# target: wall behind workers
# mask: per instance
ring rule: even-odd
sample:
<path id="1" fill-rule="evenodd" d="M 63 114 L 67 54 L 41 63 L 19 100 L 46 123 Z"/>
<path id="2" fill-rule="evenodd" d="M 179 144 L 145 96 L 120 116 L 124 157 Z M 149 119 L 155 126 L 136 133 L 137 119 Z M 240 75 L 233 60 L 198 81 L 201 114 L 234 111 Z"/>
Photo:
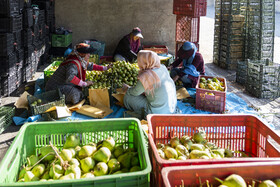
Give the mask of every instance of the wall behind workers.
<path id="1" fill-rule="evenodd" d="M 57 0 L 55 3 L 56 26 L 63 26 L 66 28 L 71 28 L 73 32 L 73 44 L 74 44 L 85 39 L 96 39 L 100 41 L 104 41 L 106 44 L 105 51 L 105 55 L 112 55 L 113 52 L 119 40 L 133 29 L 133 27 L 138 26 L 142 29 L 143 37 L 142 44 L 158 44 L 167 45 L 171 53 L 174 54 L 175 48 L 175 36 L 176 18 L 173 14 L 173 1 L 169 0 Z"/>

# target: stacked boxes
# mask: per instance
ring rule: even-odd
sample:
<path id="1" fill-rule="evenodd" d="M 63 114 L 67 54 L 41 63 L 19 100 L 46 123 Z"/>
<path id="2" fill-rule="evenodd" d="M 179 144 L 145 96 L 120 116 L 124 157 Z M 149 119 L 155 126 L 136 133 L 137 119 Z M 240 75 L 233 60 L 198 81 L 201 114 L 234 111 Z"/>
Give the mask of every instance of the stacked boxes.
<path id="1" fill-rule="evenodd" d="M 280 75 L 279 77 L 280 71 L 280 65 L 272 62 L 268 59 L 264 60 L 248 60 L 247 63 L 247 76 L 246 83 L 245 87 L 247 91 L 256 97 L 261 98 L 268 99 L 272 99 L 276 98 L 280 96 Z"/>
<path id="2" fill-rule="evenodd" d="M 275 20 L 275 0 L 255 0 L 251 1 L 243 0 L 216 0 L 215 10 L 216 8 L 215 26 L 214 49 L 214 57 L 213 59 L 214 63 L 223 68 L 228 69 L 237 69 L 237 61 L 243 62 L 247 59 L 258 60 L 266 59 L 268 58 L 273 61 L 274 40 Z M 224 42 L 225 37 L 227 39 L 226 44 Z"/>
<path id="3" fill-rule="evenodd" d="M 271 59 L 269 60 L 273 61 L 274 42 L 275 20 L 275 0 L 251 0 L 248 5 L 249 6 L 248 13 L 248 36 L 247 41 L 248 45 L 247 54 L 246 58 L 254 60 Z"/>
<path id="4" fill-rule="evenodd" d="M 200 20 L 200 16 L 206 16 L 207 2 L 206 0 L 174 0 L 173 3 L 173 13 L 177 15 L 176 18 L 176 34 L 175 38 L 176 46 L 176 59 L 177 57 L 177 52 L 184 42 L 189 41 L 196 44 L 196 45 L 199 50 L 199 34 Z"/>
<path id="5" fill-rule="evenodd" d="M 35 0 L 31 2 L 31 0 L 1 0 L 0 5 L 0 49 L 1 81 L 1 96 L 7 96 L 14 92 L 23 82 L 30 80 L 37 69 L 42 55 L 46 61 L 48 55 L 48 51 L 50 47 L 49 39 L 50 35 L 49 27 L 54 31 L 55 26 L 54 17 L 54 0 Z"/>
<path id="6" fill-rule="evenodd" d="M 213 62 L 217 65 L 223 68 L 228 69 L 236 69 L 238 60 L 244 61 L 244 52 L 245 48 L 244 45 L 244 41 L 246 38 L 246 31 L 245 27 L 246 21 L 246 14 L 247 0 L 216 0 L 215 9 L 216 13 L 215 18 L 215 25 L 214 48 L 214 57 Z"/>
<path id="7" fill-rule="evenodd" d="M 1 78 L 1 96 L 7 96 L 14 92 L 18 88 L 19 84 L 17 77 L 17 66 L 22 64 L 22 41 L 21 37 L 22 23 L 22 15 L 20 12 L 20 0 L 2 0 L 0 3 L 0 51 Z"/>

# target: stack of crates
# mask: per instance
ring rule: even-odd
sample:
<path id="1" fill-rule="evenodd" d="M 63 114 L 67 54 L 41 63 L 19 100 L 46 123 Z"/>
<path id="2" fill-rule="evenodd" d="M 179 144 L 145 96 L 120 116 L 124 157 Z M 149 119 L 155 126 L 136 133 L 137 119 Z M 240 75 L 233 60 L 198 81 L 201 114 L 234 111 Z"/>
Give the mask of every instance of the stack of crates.
<path id="1" fill-rule="evenodd" d="M 215 6 L 216 15 L 215 16 L 215 25 L 214 48 L 214 63 L 223 68 L 228 69 L 235 70 L 237 66 L 237 62 L 240 60 L 244 60 L 244 42 L 246 35 L 246 31 L 245 27 L 246 21 L 246 14 L 247 0 L 217 0 Z"/>
<path id="2" fill-rule="evenodd" d="M 248 34 L 247 39 L 247 49 L 246 58 L 253 60 L 258 60 L 267 59 L 267 58 L 273 61 L 274 43 L 275 20 L 275 0 L 250 0 L 248 6 L 248 17 L 247 30 Z"/>
<path id="3" fill-rule="evenodd" d="M 21 35 L 22 25 L 22 16 L 21 11 L 22 5 L 19 0 L 1 0 L 0 3 L 0 51 L 1 79 L 1 96 L 7 96 L 16 91 L 19 85 L 17 71 L 18 67 L 22 67 L 23 59 Z"/>
<path id="4" fill-rule="evenodd" d="M 200 16 L 206 16 L 207 5 L 207 1 L 205 0 L 173 0 L 173 12 L 176 16 L 176 34 L 175 39 L 176 47 L 175 45 L 176 59 L 177 57 L 177 52 L 183 44 L 184 42 L 188 41 L 196 44 L 196 45 L 199 50 L 199 36 L 200 20 Z"/>
<path id="5" fill-rule="evenodd" d="M 270 99 L 274 99 L 280 96 L 280 64 L 273 63 L 270 59 L 265 59 L 267 60 L 248 60 L 247 63 L 247 77 L 245 86 L 246 90 L 247 91 L 254 96 L 258 98 Z"/>
<path id="6" fill-rule="evenodd" d="M 258 60 L 266 59 L 268 58 L 273 61 L 274 41 L 275 19 L 275 0 L 254 0 L 250 1 L 246 0 L 216 0 L 215 9 L 216 14 L 215 19 L 214 55 L 213 62 L 217 65 L 223 68 L 236 70 L 238 61 L 243 62 L 247 59 Z M 226 47 L 223 38 L 227 38 Z"/>

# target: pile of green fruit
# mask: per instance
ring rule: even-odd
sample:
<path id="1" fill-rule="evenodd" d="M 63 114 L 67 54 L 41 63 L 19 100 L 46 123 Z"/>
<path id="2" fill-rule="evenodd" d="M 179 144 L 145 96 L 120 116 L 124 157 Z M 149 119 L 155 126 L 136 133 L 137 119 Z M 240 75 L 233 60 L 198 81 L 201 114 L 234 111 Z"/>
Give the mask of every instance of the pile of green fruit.
<path id="1" fill-rule="evenodd" d="M 53 72 L 57 70 L 59 66 L 60 65 L 53 65 L 55 66 L 51 66 L 48 70 L 49 71 L 53 71 Z"/>
<path id="2" fill-rule="evenodd" d="M 218 147 L 213 143 L 206 140 L 206 136 L 205 132 L 201 129 L 200 129 L 191 137 L 186 135 L 181 137 L 182 138 L 175 137 L 171 138 L 170 143 L 171 144 L 165 144 L 157 143 L 157 151 L 160 157 L 164 159 L 171 160 L 175 160 L 198 159 L 207 159 L 216 158 L 233 157 L 233 151 L 231 150 Z"/>
<path id="3" fill-rule="evenodd" d="M 247 184 L 243 177 L 237 174 L 231 174 L 223 180 L 219 179 L 220 178 L 215 177 L 215 180 L 219 181 L 221 184 L 218 186 L 221 187 L 247 187 Z M 279 187 L 280 185 L 280 179 L 270 180 L 262 180 L 264 181 L 255 180 L 253 179 L 251 183 L 252 184 L 248 184 L 249 187 L 251 186 L 252 187 L 258 186 L 259 187 Z M 206 186 L 208 187 L 213 186 L 213 185 L 209 183 L 209 180 L 206 180 Z M 179 186 L 181 187 L 185 187 L 184 182 L 182 179 L 182 185 Z M 200 184 L 200 186 L 205 186 L 204 184 Z"/>
<path id="4" fill-rule="evenodd" d="M 111 137 L 101 141 L 96 144 L 92 142 L 82 146 L 80 146 L 80 137 L 76 135 L 72 134 L 67 136 L 63 149 L 59 151 L 57 147 L 56 147 L 51 144 L 40 148 L 40 153 L 38 156 L 34 155 L 27 156 L 27 163 L 23 165 L 18 176 L 18 182 L 42 181 L 61 180 L 87 178 L 92 178 L 105 175 L 116 174 L 139 171 L 141 170 L 138 154 L 133 148 L 129 148 L 125 149 L 123 144 L 116 145 L 115 140 Z"/>
<path id="5" fill-rule="evenodd" d="M 200 78 L 199 88 L 211 90 L 216 91 L 225 91 L 224 82 L 220 81 L 215 77 L 213 78 L 208 78 L 207 81 L 205 77 L 201 77 L 203 78 Z"/>
<path id="6" fill-rule="evenodd" d="M 34 106 L 32 107 L 42 105 L 42 100 L 40 99 L 35 100 L 32 104 L 31 102 L 31 106 Z"/>
<path id="7" fill-rule="evenodd" d="M 115 62 L 112 64 L 112 68 L 107 71 L 88 71 L 87 70 L 86 79 L 93 82 L 94 84 L 89 88 L 94 89 L 110 88 L 113 84 L 117 88 L 118 88 L 122 87 L 123 83 L 133 86 L 136 85 L 139 68 L 137 63 L 132 64 L 128 62 L 122 61 L 117 61 L 119 62 Z"/>

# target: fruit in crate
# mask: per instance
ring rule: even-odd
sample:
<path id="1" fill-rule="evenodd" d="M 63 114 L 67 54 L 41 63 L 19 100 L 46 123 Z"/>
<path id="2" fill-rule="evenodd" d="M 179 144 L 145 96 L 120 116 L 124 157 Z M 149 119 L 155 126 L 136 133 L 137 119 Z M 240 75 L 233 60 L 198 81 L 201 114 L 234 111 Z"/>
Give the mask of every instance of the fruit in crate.
<path id="1" fill-rule="evenodd" d="M 56 71 L 57 70 L 59 66 L 57 65 L 50 67 L 51 68 L 47 71 Z"/>
<path id="2" fill-rule="evenodd" d="M 52 145 L 47 145 L 39 149 L 39 155 L 31 155 L 25 159 L 26 162 L 19 171 L 18 178 L 18 182 L 44 181 L 76 179 L 85 178 L 94 178 L 99 176 L 141 171 L 141 168 L 138 154 L 134 148 L 128 148 L 127 145 L 117 143 L 111 136 L 96 143 L 90 142 L 84 145 L 81 145 L 81 137 L 76 134 L 68 134 L 65 138 L 64 144 L 59 147 Z"/>
<path id="3" fill-rule="evenodd" d="M 209 159 L 216 158 L 214 159 L 229 157 L 233 157 L 235 153 L 242 155 L 242 152 L 238 151 L 235 152 L 227 148 L 221 148 L 215 145 L 214 143 L 207 141 L 206 136 L 206 134 L 203 129 L 199 128 L 198 127 L 198 131 L 191 136 L 187 136 L 187 135 L 180 137 L 182 138 L 175 137 L 171 138 L 170 142 L 167 144 L 157 143 L 157 145 L 156 145 L 159 156 L 164 159 L 171 160 L 175 160 L 198 159 Z"/>
<path id="4" fill-rule="evenodd" d="M 128 62 L 123 61 L 113 62 L 112 68 L 107 71 L 87 71 L 86 78 L 88 80 L 93 82 L 94 84 L 89 87 L 92 89 L 96 89 L 109 88 L 113 85 L 118 88 L 122 87 L 123 82 L 124 83 L 129 85 L 132 86 L 136 85 L 139 68 L 137 63 L 132 64 Z"/>
<path id="5" fill-rule="evenodd" d="M 199 88 L 211 90 L 216 91 L 225 91 L 224 82 L 223 82 L 219 80 L 215 77 L 206 79 L 205 77 L 201 77 L 199 83 Z M 213 93 L 208 93 L 208 95 L 213 95 Z"/>

